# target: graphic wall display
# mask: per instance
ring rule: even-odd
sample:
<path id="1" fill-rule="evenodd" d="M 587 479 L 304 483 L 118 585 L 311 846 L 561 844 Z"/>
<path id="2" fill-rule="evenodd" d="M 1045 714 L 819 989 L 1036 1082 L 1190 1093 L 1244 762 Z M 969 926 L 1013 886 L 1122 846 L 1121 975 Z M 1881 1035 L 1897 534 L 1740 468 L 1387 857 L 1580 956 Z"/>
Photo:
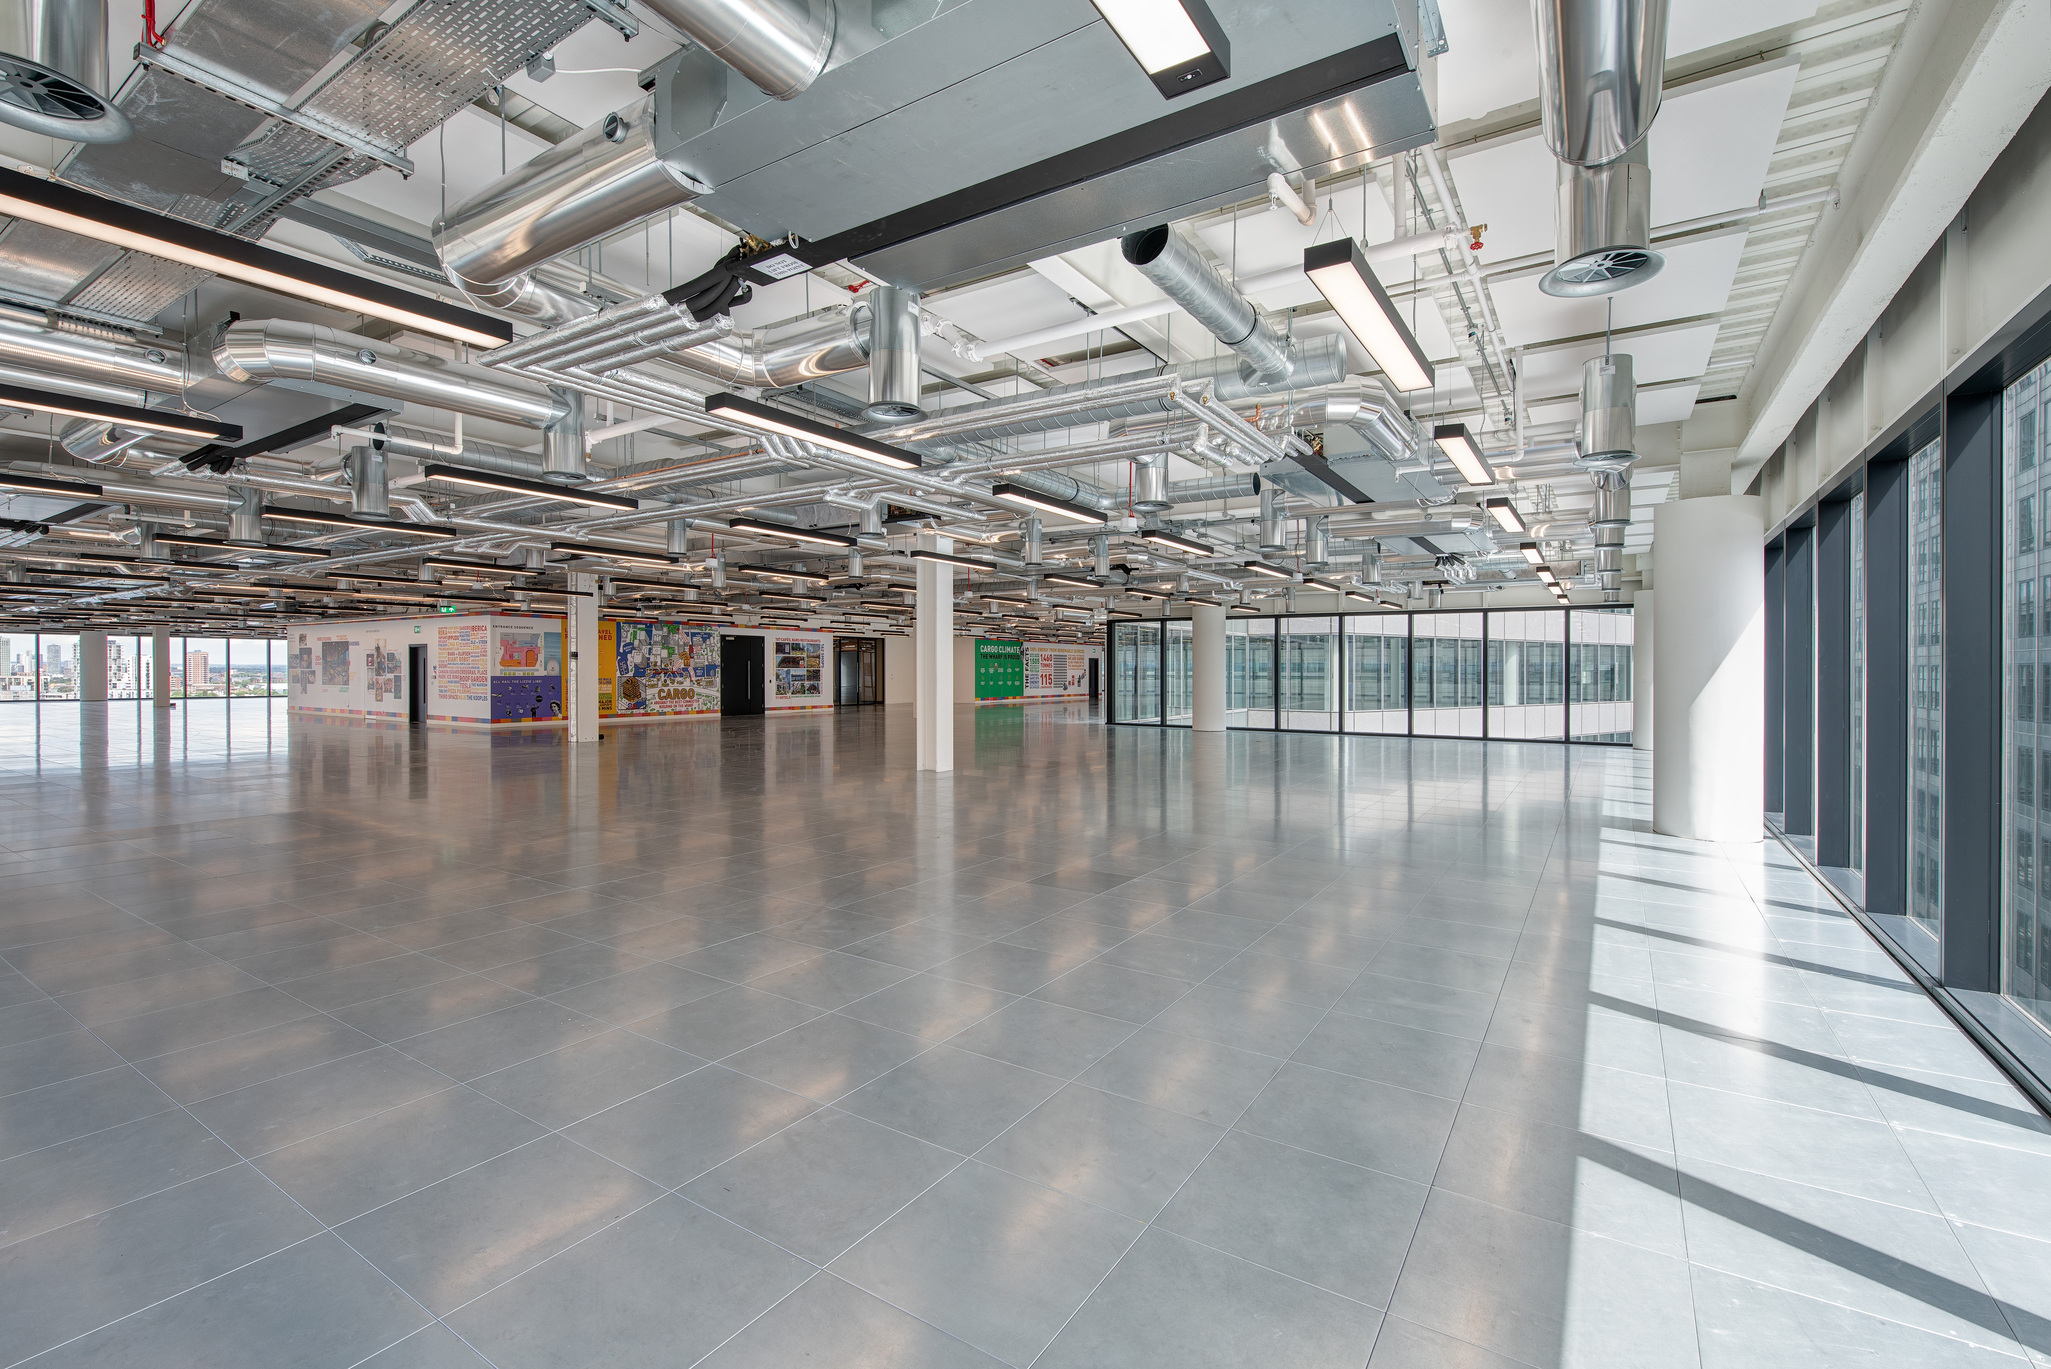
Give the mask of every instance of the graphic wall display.
<path id="1" fill-rule="evenodd" d="M 290 665 L 291 685 L 295 693 L 303 695 L 310 693 L 315 681 L 315 672 L 310 634 L 302 632 L 297 634 L 295 644 L 289 658 Z"/>
<path id="2" fill-rule="evenodd" d="M 493 626 L 490 688 L 492 721 L 546 721 L 562 719 L 561 632 L 528 625 Z"/>
<path id="3" fill-rule="evenodd" d="M 365 654 L 367 686 L 375 702 L 403 700 L 403 671 L 402 656 L 394 646 L 380 638 L 374 640 Z"/>
<path id="4" fill-rule="evenodd" d="M 346 639 L 324 640 L 319 643 L 320 655 L 320 685 L 324 688 L 348 689 L 351 682 L 351 667 L 352 643 Z"/>
<path id="5" fill-rule="evenodd" d="M 488 623 L 437 626 L 436 659 L 434 689 L 437 701 L 446 704 L 486 705 L 490 700 L 488 661 Z"/>
<path id="6" fill-rule="evenodd" d="M 1028 697 L 1047 697 L 1086 694 L 1088 659 L 1097 652 L 1095 648 L 1077 644 L 1052 645 L 1026 644 L 1024 648 L 1025 664 L 1025 681 L 1024 694 Z"/>
<path id="7" fill-rule="evenodd" d="M 978 639 L 974 643 L 974 696 L 978 699 L 994 699 L 1023 697 L 1026 691 L 1025 645 L 1016 641 L 994 641 Z"/>
<path id="8" fill-rule="evenodd" d="M 622 621 L 600 624 L 600 711 L 615 716 L 660 715 L 718 712 L 720 705 L 718 633 L 715 629 L 652 621 Z M 818 658 L 817 643 L 777 643 L 780 656 L 785 646 L 812 646 L 815 678 Z M 613 664 L 612 697 L 608 703 L 604 672 L 607 661 Z M 609 628 L 614 639 L 611 650 L 607 650 L 606 635 Z"/>
<path id="9" fill-rule="evenodd" d="M 777 695 L 787 698 L 824 699 L 824 640 L 814 639 L 773 639 L 774 654 L 773 675 Z"/>

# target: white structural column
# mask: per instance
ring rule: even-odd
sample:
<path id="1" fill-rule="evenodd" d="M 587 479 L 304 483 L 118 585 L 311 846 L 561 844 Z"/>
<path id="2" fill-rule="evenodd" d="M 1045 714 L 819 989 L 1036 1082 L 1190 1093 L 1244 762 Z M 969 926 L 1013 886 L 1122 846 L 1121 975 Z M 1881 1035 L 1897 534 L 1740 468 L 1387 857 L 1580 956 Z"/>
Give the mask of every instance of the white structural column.
<path id="1" fill-rule="evenodd" d="M 1193 731 L 1220 732 L 1226 730 L 1226 658 L 1224 625 L 1226 610 L 1218 605 L 1192 605 L 1193 657 Z"/>
<path id="2" fill-rule="evenodd" d="M 568 577 L 569 594 L 564 669 L 564 709 L 568 724 L 568 738 L 571 743 L 595 742 L 599 739 L 598 658 L 598 623 L 602 603 L 598 591 L 598 576 L 574 573 Z"/>
<path id="3" fill-rule="evenodd" d="M 171 658 L 168 627 L 160 625 L 152 629 L 151 647 L 152 655 L 151 679 L 153 708 L 166 709 L 171 706 L 169 681 Z"/>
<path id="4" fill-rule="evenodd" d="M 1721 495 L 1659 504 L 1655 512 L 1654 561 L 1658 598 L 1654 699 L 1656 751 L 1653 819 L 1655 830 L 1669 836 L 1727 842 L 1758 842 L 1763 836 L 1764 648 L 1763 500 L 1755 496 Z"/>
<path id="5" fill-rule="evenodd" d="M 85 702 L 105 702 L 108 696 L 108 673 L 107 634 L 103 631 L 82 631 L 78 638 L 78 659 L 79 699 Z"/>
<path id="6" fill-rule="evenodd" d="M 946 562 L 916 561 L 914 635 L 916 658 L 915 700 L 916 704 L 917 769 L 943 772 L 953 770 L 954 646 L 952 603 L 955 568 Z M 953 539 L 922 532 L 918 537 L 919 548 L 951 553 Z"/>
<path id="7" fill-rule="evenodd" d="M 1649 752 L 1654 749 L 1656 680 L 1655 651 L 1656 628 L 1655 591 L 1641 588 L 1635 595 L 1633 601 L 1633 748 Z"/>

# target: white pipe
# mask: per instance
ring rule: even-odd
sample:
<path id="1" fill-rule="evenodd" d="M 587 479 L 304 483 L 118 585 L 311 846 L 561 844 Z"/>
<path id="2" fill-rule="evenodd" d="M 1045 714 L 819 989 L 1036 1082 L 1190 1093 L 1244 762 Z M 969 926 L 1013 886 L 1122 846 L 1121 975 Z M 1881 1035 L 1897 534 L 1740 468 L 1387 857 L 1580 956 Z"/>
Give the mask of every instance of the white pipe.
<path id="1" fill-rule="evenodd" d="M 1309 227 L 1315 223 L 1316 213 L 1281 173 L 1275 172 L 1268 176 L 1268 189 L 1271 202 L 1276 206 L 1288 209 L 1301 224 Z"/>
<path id="2" fill-rule="evenodd" d="M 610 424 L 588 431 L 585 436 L 587 448 L 610 439 L 652 429 L 676 421 L 667 415 L 655 415 L 634 420 Z"/>

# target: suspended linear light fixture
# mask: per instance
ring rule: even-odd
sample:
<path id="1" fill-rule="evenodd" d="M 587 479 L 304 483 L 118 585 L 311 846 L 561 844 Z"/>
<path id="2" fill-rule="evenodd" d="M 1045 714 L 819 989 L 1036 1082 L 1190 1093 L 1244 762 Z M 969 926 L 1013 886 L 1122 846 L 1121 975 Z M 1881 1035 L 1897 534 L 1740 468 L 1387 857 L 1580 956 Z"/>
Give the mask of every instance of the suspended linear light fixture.
<path id="1" fill-rule="evenodd" d="M 1429 388 L 1435 381 L 1434 369 L 1354 241 L 1349 238 L 1306 248 L 1302 269 L 1396 389 L 1405 392 Z"/>
<path id="2" fill-rule="evenodd" d="M 239 441 L 244 434 L 241 427 L 178 412 L 110 403 L 21 386 L 0 385 L 0 408 L 12 408 L 105 422 L 114 425 L 146 429 L 174 436 L 217 441 Z M 0 176 L 15 174 L 0 170 Z M 0 205 L 5 205 L 5 197 L 0 195 Z"/>
<path id="3" fill-rule="evenodd" d="M 156 540 L 162 543 L 219 551 L 245 553 L 271 553 L 311 559 L 324 559 L 332 555 L 328 551 L 273 543 L 245 544 L 232 543 L 224 540 L 172 533 L 159 530 L 156 534 Z"/>
<path id="4" fill-rule="evenodd" d="M 833 578 L 828 575 L 766 565 L 740 564 L 730 568 L 731 570 L 809 583 L 827 584 Z"/>
<path id="5" fill-rule="evenodd" d="M 705 402 L 705 412 L 710 417 L 795 438 L 863 459 L 906 470 L 921 469 L 924 460 L 913 452 L 804 418 L 784 410 L 745 399 L 730 392 L 711 395 Z"/>
<path id="6" fill-rule="evenodd" d="M 673 564 L 672 559 L 666 553 L 605 545 L 566 541 L 550 541 L 550 550 L 571 556 L 665 566 Z"/>
<path id="7" fill-rule="evenodd" d="M 86 498 L 97 498 L 103 496 L 103 487 L 96 484 L 0 472 L 0 489 L 35 494 L 65 495 Z"/>
<path id="8" fill-rule="evenodd" d="M 1464 422 L 1446 425 L 1435 425 L 1433 432 L 1434 442 L 1453 464 L 1467 483 L 1479 486 L 1494 485 L 1496 479 L 1481 450 Z"/>
<path id="9" fill-rule="evenodd" d="M 913 560 L 925 560 L 939 562 L 992 573 L 999 568 L 989 563 L 969 558 L 922 548 L 914 548 L 907 553 Z"/>
<path id="10" fill-rule="evenodd" d="M 359 519 L 345 514 L 271 506 L 266 506 L 261 511 L 262 517 L 282 521 L 374 531 L 398 532 L 438 538 L 454 538 L 466 535 L 459 530 L 412 523 Z"/>
<path id="11" fill-rule="evenodd" d="M 1105 587 L 1092 580 L 1057 573 L 1043 572 L 1039 578 L 1044 583 L 1077 588 L 1096 590 Z"/>
<path id="12" fill-rule="evenodd" d="M 422 558 L 419 564 L 424 567 L 479 574 L 523 577 L 531 573 L 528 568 L 475 562 L 450 558 L 429 556 Z"/>
<path id="13" fill-rule="evenodd" d="M 1523 533 L 1529 531 L 1527 525 L 1509 498 L 1500 496 L 1488 498 L 1485 502 L 1485 508 L 1489 515 L 1504 532 Z"/>
<path id="14" fill-rule="evenodd" d="M 993 486 L 991 493 L 996 498 L 1072 520 L 1099 523 L 1106 521 L 1106 516 L 1103 512 L 1046 495 L 1019 485 L 1002 483 Z"/>
<path id="15" fill-rule="evenodd" d="M 1215 556 L 1218 551 L 1208 544 L 1174 534 L 1161 529 L 1143 529 L 1138 534 L 1141 539 L 1150 543 L 1172 547 L 1194 555 Z"/>
<path id="16" fill-rule="evenodd" d="M 728 526 L 733 530 L 760 532 L 808 543 L 843 548 L 852 548 L 858 545 L 857 538 L 744 517 L 734 517 L 728 519 Z"/>
<path id="17" fill-rule="evenodd" d="M 1164 97 L 1170 99 L 1229 78 L 1230 42 L 1203 0 L 1092 0 L 1098 11 Z"/>
<path id="18" fill-rule="evenodd" d="M 1525 542 L 1520 545 L 1520 552 L 1531 565 L 1535 567 L 1544 564 L 1544 557 L 1537 542 Z"/>
<path id="19" fill-rule="evenodd" d="M 423 478 L 597 507 L 639 510 L 640 502 L 636 499 L 464 467 L 430 462 L 421 468 Z"/>
<path id="20" fill-rule="evenodd" d="M 1289 580 L 1293 578 L 1292 573 L 1283 568 L 1262 561 L 1251 561 L 1244 564 L 1242 568 L 1255 574 L 1272 579 Z"/>
<path id="21" fill-rule="evenodd" d="M 366 315 L 436 336 L 492 349 L 512 339 L 510 323 L 187 222 L 93 195 L 61 183 L 9 169 L 0 169 L 0 214 L 213 272 L 217 275 L 346 312 Z"/>

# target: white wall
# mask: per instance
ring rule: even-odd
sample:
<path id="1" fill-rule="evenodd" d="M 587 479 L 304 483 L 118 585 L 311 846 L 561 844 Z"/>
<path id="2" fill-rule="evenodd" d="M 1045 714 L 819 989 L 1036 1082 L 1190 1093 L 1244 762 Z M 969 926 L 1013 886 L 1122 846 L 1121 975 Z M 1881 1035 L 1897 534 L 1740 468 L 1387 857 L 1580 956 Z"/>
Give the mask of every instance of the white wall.
<path id="1" fill-rule="evenodd" d="M 883 697 L 887 705 L 913 706 L 916 696 L 916 654 L 913 639 L 907 636 L 888 636 L 883 638 Z"/>

